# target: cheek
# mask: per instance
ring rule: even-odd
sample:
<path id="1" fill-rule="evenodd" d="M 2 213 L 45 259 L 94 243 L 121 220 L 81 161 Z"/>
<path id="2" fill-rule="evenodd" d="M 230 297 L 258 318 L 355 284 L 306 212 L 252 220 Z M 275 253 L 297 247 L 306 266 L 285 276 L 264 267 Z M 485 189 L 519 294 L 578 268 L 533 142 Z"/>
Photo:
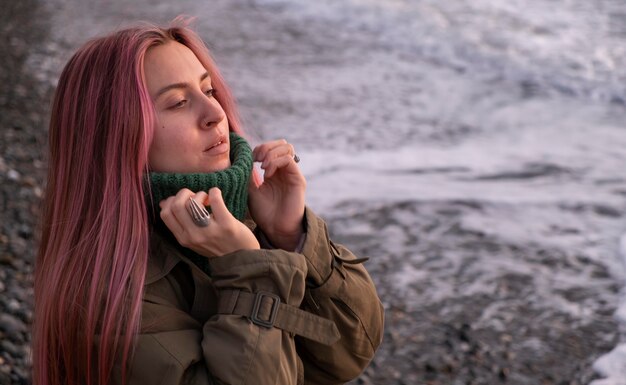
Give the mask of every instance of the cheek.
<path id="1" fill-rule="evenodd" d="M 172 153 L 175 149 L 180 147 L 181 138 L 177 133 L 180 131 L 162 124 L 159 124 L 154 131 L 151 145 L 148 154 L 150 164 L 154 167 L 159 165 L 168 159 L 172 159 Z"/>
<path id="2" fill-rule="evenodd" d="M 185 125 L 181 123 L 180 119 L 173 119 L 167 115 L 163 116 L 160 113 L 157 118 L 156 126 L 153 133 L 153 139 L 151 149 L 153 148 L 157 151 L 163 152 L 179 144 L 181 140 L 182 126 Z"/>
<path id="3" fill-rule="evenodd" d="M 168 137 L 166 130 L 164 126 L 158 126 L 154 131 L 151 145 L 150 150 L 150 152 L 156 151 L 160 151 L 163 146 L 163 143 L 167 143 L 167 135 Z"/>

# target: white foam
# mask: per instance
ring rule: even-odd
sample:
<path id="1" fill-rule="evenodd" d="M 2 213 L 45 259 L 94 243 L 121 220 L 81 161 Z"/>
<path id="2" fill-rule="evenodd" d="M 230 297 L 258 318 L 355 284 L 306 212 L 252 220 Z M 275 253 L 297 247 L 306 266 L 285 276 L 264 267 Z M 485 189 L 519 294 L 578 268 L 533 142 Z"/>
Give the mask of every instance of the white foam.
<path id="1" fill-rule="evenodd" d="M 626 376 L 624 375 L 626 372 L 626 344 L 620 344 L 610 352 L 600 357 L 593 365 L 594 370 L 606 378 L 593 381 L 589 385 L 626 385 Z"/>
<path id="2" fill-rule="evenodd" d="M 611 352 L 607 353 L 594 362 L 593 367 L 597 373 L 607 378 L 594 381 L 589 385 L 626 385 L 626 342 L 622 341 L 622 343 L 618 344 Z M 615 316 L 618 321 L 622 330 L 626 330 L 626 288 L 622 289 L 621 303 L 616 312 Z M 626 233 L 620 239 L 620 255 L 626 269 Z"/>

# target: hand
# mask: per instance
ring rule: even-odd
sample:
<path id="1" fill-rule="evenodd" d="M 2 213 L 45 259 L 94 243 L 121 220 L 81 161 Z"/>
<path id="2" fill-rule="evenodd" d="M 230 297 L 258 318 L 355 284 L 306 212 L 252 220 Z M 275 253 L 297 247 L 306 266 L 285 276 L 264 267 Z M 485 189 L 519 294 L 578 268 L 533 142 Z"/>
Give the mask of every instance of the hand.
<path id="1" fill-rule="evenodd" d="M 241 249 L 259 249 L 260 245 L 254 235 L 246 225 L 234 218 L 227 208 L 222 198 L 221 191 L 217 188 L 211 188 L 208 195 L 204 190 L 195 194 L 187 188 L 180 190 L 175 196 L 171 196 L 159 203 L 161 210 L 160 217 L 181 245 L 190 249 L 201 255 L 208 257 L 218 257 Z M 207 227 L 200 227 L 195 224 L 187 209 L 190 197 L 200 204 L 206 206 L 211 205 L 212 213 Z"/>
<path id="2" fill-rule="evenodd" d="M 295 152 L 292 145 L 283 139 L 262 144 L 256 147 L 253 152 L 253 159 L 257 162 L 262 162 L 261 167 L 264 171 L 264 179 L 261 185 L 257 187 L 252 180 L 249 189 L 249 205 L 250 213 L 254 221 L 276 247 L 290 251 L 295 249 L 303 232 L 302 221 L 304 216 L 306 181 L 299 168 L 293 158 Z"/>

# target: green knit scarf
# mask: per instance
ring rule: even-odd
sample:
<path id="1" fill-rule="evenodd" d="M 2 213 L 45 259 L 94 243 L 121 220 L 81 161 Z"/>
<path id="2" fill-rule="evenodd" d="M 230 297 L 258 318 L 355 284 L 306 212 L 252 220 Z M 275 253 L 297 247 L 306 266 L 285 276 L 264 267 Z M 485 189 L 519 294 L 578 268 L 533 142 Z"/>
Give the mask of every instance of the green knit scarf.
<path id="1" fill-rule="evenodd" d="M 159 211 L 158 203 L 162 200 L 174 195 L 182 188 L 187 188 L 194 192 L 207 191 L 213 187 L 218 187 L 221 191 L 226 206 L 234 217 L 241 221 L 245 218 L 247 210 L 248 186 L 252 170 L 252 151 L 246 140 L 236 134 L 231 132 L 229 136 L 230 140 L 230 154 L 231 166 L 227 169 L 211 173 L 192 173 L 188 174 L 178 173 L 161 173 L 153 172 L 149 173 L 149 178 L 151 198 L 148 203 L 150 208 L 152 202 L 154 206 L 154 211 L 157 215 Z M 180 246 L 182 252 L 204 271 L 210 275 L 209 265 L 206 257 L 199 255 L 191 250 Z M 158 229 L 166 229 L 158 215 L 153 221 Z M 171 236 L 170 232 L 166 231 L 167 236 Z"/>

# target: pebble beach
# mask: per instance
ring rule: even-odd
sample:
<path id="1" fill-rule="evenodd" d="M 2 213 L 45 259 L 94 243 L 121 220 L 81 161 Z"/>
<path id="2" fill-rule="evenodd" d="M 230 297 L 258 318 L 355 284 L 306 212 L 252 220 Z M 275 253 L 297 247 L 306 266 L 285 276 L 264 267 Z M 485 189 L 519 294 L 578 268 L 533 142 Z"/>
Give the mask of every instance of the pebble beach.
<path id="1" fill-rule="evenodd" d="M 626 127 L 626 5 L 617 1 L 501 1 L 321 0 L 235 0 L 160 2 L 146 0 L 124 1 L 28 0 L 6 3 L 0 15 L 0 330 L 0 384 L 30 384 L 30 326 L 33 315 L 32 273 L 37 243 L 37 219 L 46 177 L 46 137 L 50 102 L 62 67 L 82 42 L 138 21 L 165 23 L 180 14 L 194 16 L 194 28 L 204 38 L 239 102 L 244 123 L 253 143 L 284 137 L 295 145 L 308 183 L 308 204 L 327 221 L 333 238 L 364 258 L 386 309 L 384 342 L 370 366 L 351 385 L 493 384 L 626 385 L 626 217 Z"/>

